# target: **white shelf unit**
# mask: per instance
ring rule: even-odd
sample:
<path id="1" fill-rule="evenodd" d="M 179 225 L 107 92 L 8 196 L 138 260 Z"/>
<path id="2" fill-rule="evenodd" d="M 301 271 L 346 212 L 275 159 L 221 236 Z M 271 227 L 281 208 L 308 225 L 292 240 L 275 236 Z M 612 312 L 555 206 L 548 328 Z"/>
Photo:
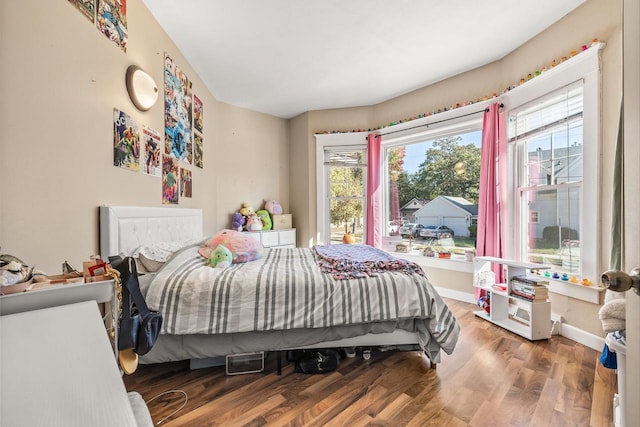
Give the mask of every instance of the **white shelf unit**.
<path id="1" fill-rule="evenodd" d="M 525 275 L 529 269 L 542 269 L 547 268 L 537 264 L 515 261 L 501 258 L 487 257 L 477 257 L 474 261 L 474 286 L 479 287 L 487 291 L 490 299 L 490 314 L 483 310 L 475 311 L 474 314 L 512 332 L 531 340 L 549 339 L 551 332 L 551 309 L 549 301 L 532 302 L 513 296 L 509 296 L 511 277 Z M 506 291 L 494 289 L 492 285 L 478 286 L 478 275 L 484 271 L 490 271 L 492 263 L 502 265 L 505 270 L 506 286 Z"/>
<path id="2" fill-rule="evenodd" d="M 281 247 L 288 248 L 294 248 L 296 245 L 296 228 L 291 229 L 276 230 L 260 231 L 247 231 L 248 234 L 260 241 L 265 248 Z"/>

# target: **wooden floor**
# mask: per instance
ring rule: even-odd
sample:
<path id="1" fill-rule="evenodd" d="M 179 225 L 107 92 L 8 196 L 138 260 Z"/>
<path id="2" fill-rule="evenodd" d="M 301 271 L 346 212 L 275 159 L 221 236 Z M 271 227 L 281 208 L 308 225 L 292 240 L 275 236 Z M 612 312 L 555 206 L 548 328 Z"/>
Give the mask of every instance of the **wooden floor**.
<path id="1" fill-rule="evenodd" d="M 226 376 L 224 366 L 190 371 L 187 362 L 140 366 L 135 374 L 125 377 L 126 389 L 140 392 L 146 401 L 167 390 L 182 390 L 188 394 L 188 402 L 184 408 L 161 424 L 165 426 L 263 426 L 501 426 L 612 426 L 612 400 L 615 387 L 615 372 L 602 367 L 598 360 L 599 352 L 560 336 L 543 341 L 531 342 L 476 317 L 472 313 L 474 305 L 446 299 L 461 325 L 461 336 L 454 353 L 443 357 L 436 369 L 430 369 L 428 360 L 418 352 L 375 352 L 367 362 L 360 357 L 343 360 L 337 371 L 322 375 L 294 374 L 292 365 L 286 365 L 281 376 L 276 375 L 275 354 L 269 354 L 263 373 Z M 148 404 L 155 424 L 181 406 L 184 398 L 176 393 L 162 396 Z"/>

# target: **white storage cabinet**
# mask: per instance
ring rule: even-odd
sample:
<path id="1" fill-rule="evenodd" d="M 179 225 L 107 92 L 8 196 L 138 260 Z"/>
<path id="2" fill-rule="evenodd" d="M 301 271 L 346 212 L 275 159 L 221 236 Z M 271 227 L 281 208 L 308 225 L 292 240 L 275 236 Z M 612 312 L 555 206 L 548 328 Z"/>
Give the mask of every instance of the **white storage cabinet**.
<path id="1" fill-rule="evenodd" d="M 247 231 L 248 234 L 260 241 L 265 248 L 281 247 L 288 248 L 294 248 L 296 245 L 296 229 L 284 229 L 282 230 L 254 231 Z"/>
<path id="2" fill-rule="evenodd" d="M 547 268 L 541 265 L 491 257 L 477 257 L 474 261 L 474 286 L 482 288 L 490 295 L 490 314 L 483 310 L 475 311 L 474 314 L 512 332 L 531 340 L 549 339 L 551 332 L 551 309 L 549 300 L 530 302 L 510 295 L 511 277 L 525 275 L 527 270 L 534 269 L 538 270 Z M 491 263 L 501 264 L 505 270 L 506 283 L 500 285 L 506 286 L 506 291 L 494 289 L 493 284 L 483 284 L 479 279 L 482 272 L 491 270 Z"/>

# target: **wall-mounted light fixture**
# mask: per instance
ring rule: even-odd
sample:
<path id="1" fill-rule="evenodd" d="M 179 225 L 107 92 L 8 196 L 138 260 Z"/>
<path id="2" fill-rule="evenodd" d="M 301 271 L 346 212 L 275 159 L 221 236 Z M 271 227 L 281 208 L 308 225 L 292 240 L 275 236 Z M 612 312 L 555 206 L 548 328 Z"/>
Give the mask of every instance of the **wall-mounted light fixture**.
<path id="1" fill-rule="evenodd" d="M 158 89 L 152 77 L 140 68 L 134 65 L 128 67 L 126 74 L 126 85 L 129 96 L 134 105 L 141 111 L 147 111 L 154 105 L 158 97 Z"/>

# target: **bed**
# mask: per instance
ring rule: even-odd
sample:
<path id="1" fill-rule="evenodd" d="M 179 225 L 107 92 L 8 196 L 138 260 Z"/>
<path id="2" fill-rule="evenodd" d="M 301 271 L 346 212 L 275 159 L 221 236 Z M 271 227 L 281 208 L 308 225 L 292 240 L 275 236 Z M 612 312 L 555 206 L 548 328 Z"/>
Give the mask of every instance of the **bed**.
<path id="1" fill-rule="evenodd" d="M 460 331 L 456 319 L 422 272 L 380 272 L 371 277 L 337 279 L 335 275 L 321 271 L 317 263 L 318 255 L 313 248 L 267 248 L 259 259 L 222 269 L 209 268 L 198 254 L 198 249 L 207 238 L 203 235 L 202 211 L 198 209 L 100 206 L 100 243 L 102 256 L 137 254 L 141 247 L 175 244 L 170 257 L 154 272 L 140 276 L 140 285 L 149 306 L 162 312 L 164 318 L 162 334 L 151 351 L 140 358 L 140 363 L 156 363 L 190 359 L 193 367 L 206 366 L 206 360 L 228 355 L 307 348 L 374 348 L 421 349 L 434 364 L 439 362 L 441 350 L 450 354 L 454 348 Z M 198 284 L 204 277 L 206 285 Z"/>

